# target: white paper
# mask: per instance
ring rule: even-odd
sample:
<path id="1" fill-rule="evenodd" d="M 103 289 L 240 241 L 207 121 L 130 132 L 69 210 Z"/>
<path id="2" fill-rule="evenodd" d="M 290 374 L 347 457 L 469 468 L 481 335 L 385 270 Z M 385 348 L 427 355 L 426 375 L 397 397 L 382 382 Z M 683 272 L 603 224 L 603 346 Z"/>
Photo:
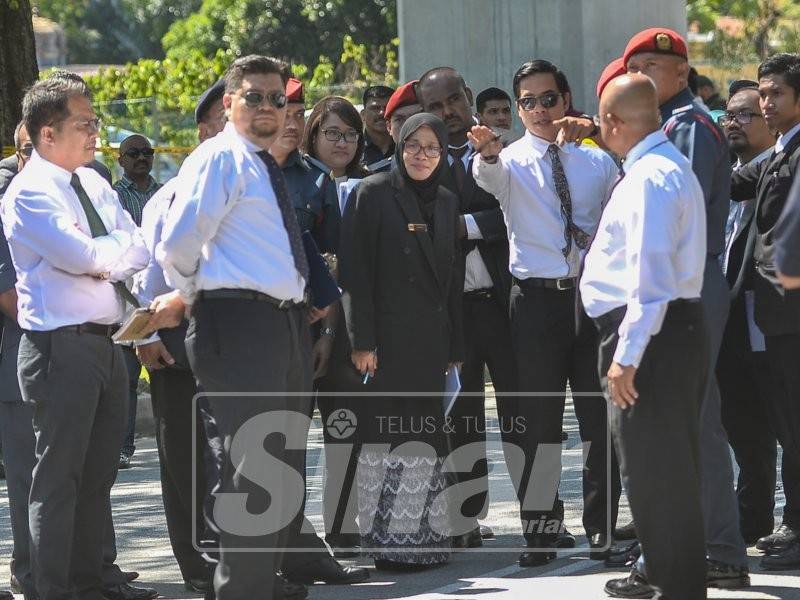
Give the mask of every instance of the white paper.
<path id="1" fill-rule="evenodd" d="M 447 370 L 446 373 L 445 390 L 443 396 L 443 407 L 445 416 L 449 415 L 453 407 L 461 389 L 460 377 L 458 368 L 454 366 Z"/>
<path id="2" fill-rule="evenodd" d="M 754 352 L 765 352 L 765 339 L 763 334 L 755 321 L 754 314 L 754 290 L 745 290 L 745 297 L 746 312 L 751 350 Z"/>
<path id="3" fill-rule="evenodd" d="M 338 198 L 340 209 L 340 214 L 343 215 L 345 210 L 350 193 L 351 193 L 363 179 L 353 178 L 355 179 L 348 179 L 345 181 L 337 181 Z"/>

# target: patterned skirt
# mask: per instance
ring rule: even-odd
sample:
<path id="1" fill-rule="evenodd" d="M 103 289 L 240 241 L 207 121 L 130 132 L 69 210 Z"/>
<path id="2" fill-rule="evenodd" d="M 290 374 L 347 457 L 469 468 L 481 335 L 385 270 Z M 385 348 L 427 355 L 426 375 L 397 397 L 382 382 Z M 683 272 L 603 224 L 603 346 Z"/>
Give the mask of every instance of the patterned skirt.
<path id="1" fill-rule="evenodd" d="M 444 458 L 433 456 L 401 456 L 364 449 L 360 453 L 357 474 L 359 521 L 362 547 L 368 557 L 401 563 L 419 565 L 433 565 L 448 562 L 450 553 L 450 529 L 447 504 L 442 493 L 448 485 L 448 479 L 441 471 Z"/>

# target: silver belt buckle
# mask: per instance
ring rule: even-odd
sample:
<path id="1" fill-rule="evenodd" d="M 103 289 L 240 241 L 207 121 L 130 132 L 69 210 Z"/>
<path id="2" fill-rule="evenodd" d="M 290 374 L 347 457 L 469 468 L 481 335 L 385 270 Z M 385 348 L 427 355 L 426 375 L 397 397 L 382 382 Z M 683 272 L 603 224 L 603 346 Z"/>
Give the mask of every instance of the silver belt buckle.
<path id="1" fill-rule="evenodd" d="M 559 291 L 563 291 L 571 289 L 575 286 L 571 284 L 573 283 L 571 278 L 560 278 L 556 280 L 556 289 Z"/>
<path id="2" fill-rule="evenodd" d="M 278 308 L 281 310 L 286 310 L 289 306 L 291 302 L 290 300 L 281 300 L 279 304 L 278 303 Z"/>

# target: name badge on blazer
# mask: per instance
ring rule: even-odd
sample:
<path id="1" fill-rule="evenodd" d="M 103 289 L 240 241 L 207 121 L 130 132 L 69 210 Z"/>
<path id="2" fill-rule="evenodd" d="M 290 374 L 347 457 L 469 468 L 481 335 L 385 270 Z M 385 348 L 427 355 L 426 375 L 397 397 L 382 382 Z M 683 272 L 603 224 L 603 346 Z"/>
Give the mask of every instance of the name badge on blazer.
<path id="1" fill-rule="evenodd" d="M 408 226 L 408 231 L 413 232 L 427 232 L 428 230 L 428 225 L 423 223 L 424 224 L 419 224 L 409 223 Z"/>

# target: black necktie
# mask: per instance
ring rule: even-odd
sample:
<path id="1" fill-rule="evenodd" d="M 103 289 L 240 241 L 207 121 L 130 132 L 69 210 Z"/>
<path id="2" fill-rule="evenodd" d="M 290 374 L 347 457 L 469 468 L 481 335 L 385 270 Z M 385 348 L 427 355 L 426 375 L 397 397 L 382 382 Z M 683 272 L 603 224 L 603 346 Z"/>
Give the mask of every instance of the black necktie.
<path id="1" fill-rule="evenodd" d="M 455 147 L 449 147 L 449 153 L 453 158 L 453 163 L 451 166 L 453 173 L 456 186 L 459 193 L 463 191 L 464 186 L 467 176 L 466 170 L 464 166 L 462 158 L 469 149 L 469 145 L 465 145 L 457 148 Z"/>
<path id="2" fill-rule="evenodd" d="M 101 237 L 109 234 L 101 218 L 81 184 L 78 175 L 73 173 L 70 183 L 71 186 L 76 193 L 87 218 L 91 234 L 93 238 Z M 111 282 L 119 296 L 126 302 L 137 308 L 140 306 L 139 302 L 127 288 L 122 280 L 117 282 Z"/>
<path id="3" fill-rule="evenodd" d="M 561 210 L 565 223 L 565 232 L 564 232 L 566 244 L 562 251 L 565 257 L 569 256 L 572 246 L 573 239 L 577 247 L 581 249 L 586 249 L 589 243 L 590 236 L 582 230 L 573 222 L 571 197 L 567 179 L 561 162 L 558 153 L 560 148 L 555 144 L 551 144 L 548 148 L 547 152 L 551 162 L 554 182 L 557 194 L 561 203 Z"/>
<path id="4" fill-rule="evenodd" d="M 295 267 L 307 284 L 309 280 L 309 267 L 302 240 L 302 235 L 295 211 L 291 203 L 283 175 L 275 159 L 266 151 L 259 151 L 258 155 L 266 165 L 277 200 L 277 202 L 288 237 Z"/>

